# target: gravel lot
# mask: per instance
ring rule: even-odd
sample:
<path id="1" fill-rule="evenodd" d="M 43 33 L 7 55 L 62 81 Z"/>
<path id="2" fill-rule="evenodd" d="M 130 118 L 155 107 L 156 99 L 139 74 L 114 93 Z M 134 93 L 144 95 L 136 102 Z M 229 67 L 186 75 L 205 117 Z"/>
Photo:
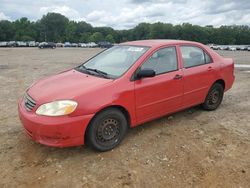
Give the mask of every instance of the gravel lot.
<path id="1" fill-rule="evenodd" d="M 33 48 L 1 48 L 0 53 L 0 144 L 0 187 L 106 187 L 243 187 L 250 187 L 250 73 L 245 69 L 236 69 L 236 80 L 232 89 L 226 93 L 222 104 L 218 110 L 211 112 L 202 111 L 198 106 L 145 124 L 130 130 L 127 136 L 120 146 L 112 151 L 103 153 L 96 152 L 86 147 L 77 147 L 60 149 L 48 147 L 35 143 L 25 136 L 17 112 L 17 101 L 23 94 L 26 88 L 34 81 L 45 76 L 50 75 L 75 66 L 100 51 L 100 49 L 70 49 L 40 50 Z M 250 52 L 228 52 L 218 52 L 227 57 L 233 57 L 238 64 L 250 64 Z"/>

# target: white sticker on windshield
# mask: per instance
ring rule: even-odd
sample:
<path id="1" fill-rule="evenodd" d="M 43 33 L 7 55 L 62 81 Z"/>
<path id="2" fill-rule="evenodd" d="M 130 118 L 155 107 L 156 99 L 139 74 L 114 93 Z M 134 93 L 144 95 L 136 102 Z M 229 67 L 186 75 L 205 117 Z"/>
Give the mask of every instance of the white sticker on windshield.
<path id="1" fill-rule="evenodd" d="M 139 52 L 140 52 L 144 49 L 143 48 L 137 47 L 132 47 L 128 48 L 128 51 Z"/>

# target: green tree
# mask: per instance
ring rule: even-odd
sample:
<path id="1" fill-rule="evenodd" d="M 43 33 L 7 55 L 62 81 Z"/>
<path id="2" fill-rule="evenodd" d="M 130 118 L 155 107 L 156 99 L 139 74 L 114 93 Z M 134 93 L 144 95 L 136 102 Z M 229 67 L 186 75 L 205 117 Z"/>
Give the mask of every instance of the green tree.
<path id="1" fill-rule="evenodd" d="M 89 24 L 83 21 L 81 21 L 77 23 L 77 34 L 80 34 L 86 32 L 92 32 L 93 31 L 93 27 Z"/>
<path id="2" fill-rule="evenodd" d="M 114 43 L 115 41 L 112 35 L 113 34 L 108 34 L 105 38 L 105 40 L 111 43 Z"/>
<path id="3" fill-rule="evenodd" d="M 13 24 L 14 24 L 15 31 L 16 31 L 15 33 L 14 40 L 23 40 L 24 35 L 27 40 L 27 36 L 30 40 L 34 40 L 36 36 L 36 33 L 33 26 L 36 23 L 32 22 L 31 22 L 27 19 L 29 18 L 24 17 L 20 19 L 15 21 Z"/>
<path id="4" fill-rule="evenodd" d="M 150 26 L 150 30 L 149 37 L 153 39 L 165 39 L 166 37 L 166 33 L 164 27 L 164 23 L 159 22 L 157 23 L 151 24 Z"/>
<path id="5" fill-rule="evenodd" d="M 80 37 L 79 42 L 84 42 L 85 43 L 89 42 L 89 37 L 90 39 L 91 33 L 89 32 L 85 32 L 83 33 L 82 33 Z"/>
<path id="6" fill-rule="evenodd" d="M 133 37 L 138 40 L 147 39 L 149 38 L 150 27 L 151 25 L 147 23 L 140 23 L 140 24 L 136 26 L 133 30 Z"/>
<path id="7" fill-rule="evenodd" d="M 234 27 L 235 32 L 236 44 L 250 44 L 250 30 L 249 26 L 234 26 Z"/>
<path id="8" fill-rule="evenodd" d="M 42 31 L 41 31 L 44 37 L 44 40 L 47 41 L 63 41 L 65 40 L 65 36 L 66 28 L 69 22 L 68 18 L 60 14 L 56 13 L 48 13 L 47 15 L 43 16 L 41 20 L 40 21 Z"/>
<path id="9" fill-rule="evenodd" d="M 2 20 L 1 22 L 0 20 L 0 41 L 6 41 L 13 40 L 14 38 L 15 33 L 15 29 L 13 23 L 10 23 L 12 22 L 6 20 Z"/>
<path id="10" fill-rule="evenodd" d="M 103 34 L 99 32 L 97 32 L 93 33 L 89 38 L 88 41 L 91 42 L 95 42 L 96 43 L 102 41 L 104 39 Z"/>
<path id="11" fill-rule="evenodd" d="M 24 35 L 22 36 L 21 36 L 20 40 L 23 41 L 33 41 L 35 39 L 30 36 Z"/>
<path id="12" fill-rule="evenodd" d="M 73 42 L 77 42 L 79 41 L 79 37 L 78 39 L 76 34 L 77 30 L 77 23 L 73 21 L 70 21 L 67 25 L 65 31 L 65 40 L 68 41 Z"/>

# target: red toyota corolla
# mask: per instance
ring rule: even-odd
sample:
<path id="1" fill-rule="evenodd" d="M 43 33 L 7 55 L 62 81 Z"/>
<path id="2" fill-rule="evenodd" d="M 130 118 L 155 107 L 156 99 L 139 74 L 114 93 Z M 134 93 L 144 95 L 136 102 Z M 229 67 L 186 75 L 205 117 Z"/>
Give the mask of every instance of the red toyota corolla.
<path id="1" fill-rule="evenodd" d="M 28 88 L 24 96 L 19 102 L 19 115 L 27 134 L 35 141 L 46 145 L 60 147 L 83 145 L 85 143 L 100 151 L 106 151 L 115 147 L 122 141 L 129 127 L 134 127 L 145 122 L 200 104 L 206 110 L 215 110 L 222 101 L 224 92 L 231 88 L 234 81 L 234 64 L 232 59 L 222 57 L 206 46 L 195 42 L 172 40 L 145 40 L 124 43 L 113 47 L 98 54 L 78 67 L 40 80 Z"/>

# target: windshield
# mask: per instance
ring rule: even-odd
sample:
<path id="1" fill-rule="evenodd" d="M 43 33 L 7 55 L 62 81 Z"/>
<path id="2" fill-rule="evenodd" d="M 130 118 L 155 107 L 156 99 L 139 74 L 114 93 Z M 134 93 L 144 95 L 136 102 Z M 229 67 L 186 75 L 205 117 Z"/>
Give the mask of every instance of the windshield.
<path id="1" fill-rule="evenodd" d="M 149 47 L 133 46 L 126 46 L 122 45 L 120 46 L 115 46 L 106 50 L 89 60 L 85 63 L 78 67 L 78 70 L 86 73 L 92 73 L 95 75 L 104 77 L 109 78 L 117 78 L 119 77 L 127 71 L 137 60 L 140 57 L 147 51 Z"/>

